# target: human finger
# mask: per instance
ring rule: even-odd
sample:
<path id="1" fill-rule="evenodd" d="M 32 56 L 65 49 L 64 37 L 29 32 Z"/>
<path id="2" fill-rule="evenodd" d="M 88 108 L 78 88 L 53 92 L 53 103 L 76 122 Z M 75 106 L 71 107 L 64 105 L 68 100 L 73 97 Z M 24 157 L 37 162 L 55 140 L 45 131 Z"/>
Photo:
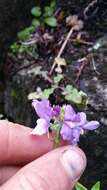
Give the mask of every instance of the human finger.
<path id="1" fill-rule="evenodd" d="M 26 166 L 22 169 L 6 183 L 2 186 L 1 190 L 11 190 L 13 186 L 15 190 L 21 190 L 26 189 L 33 190 L 37 189 L 42 190 L 71 190 L 71 188 L 73 188 L 75 184 L 82 174 L 85 168 L 86 164 L 86 158 L 84 154 L 78 147 L 67 146 L 65 147 L 59 148 L 50 152 L 34 161 Z"/>
<path id="2" fill-rule="evenodd" d="M 24 165 L 27 163 L 28 163 L 51 150 L 52 150 L 53 146 L 52 140 L 50 140 L 47 136 L 47 135 L 38 136 L 34 136 L 30 135 L 30 133 L 32 130 L 33 129 L 24 126 L 6 121 L 0 120 L 0 145 L 3 145 L 1 146 L 0 147 L 0 166 L 7 165 Z"/>
<path id="3" fill-rule="evenodd" d="M 1 185 L 6 182 L 9 178 L 13 177 L 13 175 L 15 175 L 19 170 L 20 168 L 21 170 L 21 167 L 15 166 L 1 166 L 0 169 L 0 185 Z"/>

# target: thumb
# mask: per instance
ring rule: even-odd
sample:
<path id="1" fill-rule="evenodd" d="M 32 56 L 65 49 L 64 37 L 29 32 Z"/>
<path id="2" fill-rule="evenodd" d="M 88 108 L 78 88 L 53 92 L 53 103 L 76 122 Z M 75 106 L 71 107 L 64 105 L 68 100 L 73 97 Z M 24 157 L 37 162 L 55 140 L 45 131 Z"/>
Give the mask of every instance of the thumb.
<path id="1" fill-rule="evenodd" d="M 1 187 L 1 190 L 11 190 L 14 186 L 14 190 L 33 190 L 37 189 L 42 190 L 71 190 L 84 171 L 86 164 L 86 158 L 83 152 L 78 147 L 70 146 L 65 146 L 67 147 L 62 147 L 52 151 L 43 156 L 27 165 L 24 167 L 13 177 Z"/>

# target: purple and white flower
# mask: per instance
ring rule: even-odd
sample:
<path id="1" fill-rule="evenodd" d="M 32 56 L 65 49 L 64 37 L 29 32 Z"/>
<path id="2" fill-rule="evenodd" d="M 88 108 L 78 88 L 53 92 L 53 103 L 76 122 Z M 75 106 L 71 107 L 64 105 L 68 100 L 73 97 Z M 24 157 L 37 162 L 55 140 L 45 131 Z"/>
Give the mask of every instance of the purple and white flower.
<path id="1" fill-rule="evenodd" d="M 60 136 L 65 140 L 70 141 L 70 143 L 75 144 L 79 142 L 80 135 L 84 133 L 84 131 L 89 130 L 94 130 L 98 128 L 99 126 L 99 122 L 97 121 L 87 121 L 86 115 L 84 112 L 80 112 L 76 113 L 72 107 L 71 105 L 65 105 L 62 107 L 58 106 L 51 106 L 48 100 L 36 101 L 38 100 L 33 100 L 32 104 L 37 114 L 40 118 L 37 120 L 37 124 L 35 128 L 32 132 L 31 134 L 36 135 L 41 135 L 47 133 L 48 133 L 50 125 L 52 124 L 51 121 L 53 121 L 53 126 L 57 123 L 60 128 L 57 130 L 60 130 Z"/>
<path id="2" fill-rule="evenodd" d="M 40 101 L 36 100 L 33 100 L 32 105 L 34 108 L 37 114 L 37 115 L 41 118 L 37 120 L 37 124 L 35 128 L 31 133 L 31 134 L 36 135 L 41 135 L 47 133 L 49 129 L 50 125 L 50 123 L 51 119 L 56 118 L 58 115 L 59 117 L 60 111 L 60 107 L 58 106 L 51 107 L 51 106 L 48 100 L 44 100 Z"/>
<path id="3" fill-rule="evenodd" d="M 92 121 L 88 122 L 86 118 L 86 114 L 84 112 L 80 112 L 76 113 L 75 112 L 71 106 L 70 105 L 66 105 L 65 107 L 64 105 L 64 119 L 60 133 L 64 140 L 68 140 L 72 142 L 70 143 L 77 143 L 79 140 L 80 134 L 83 134 L 85 130 L 93 130 L 98 128 L 99 126 L 99 122 L 97 121 Z"/>

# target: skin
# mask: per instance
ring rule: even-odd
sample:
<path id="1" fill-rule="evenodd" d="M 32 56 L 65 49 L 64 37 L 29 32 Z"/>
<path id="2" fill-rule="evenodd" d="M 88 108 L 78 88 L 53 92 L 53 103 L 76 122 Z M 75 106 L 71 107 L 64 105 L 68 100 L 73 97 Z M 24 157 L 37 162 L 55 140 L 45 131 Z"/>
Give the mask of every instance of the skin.
<path id="1" fill-rule="evenodd" d="M 35 189 L 42 190 L 71 190 L 77 181 L 80 177 L 84 170 L 86 165 L 86 158 L 83 152 L 77 147 L 67 145 L 53 150 L 53 145 L 51 140 L 47 138 L 47 135 L 39 136 L 34 136 L 30 135 L 31 129 L 21 125 L 12 123 L 7 121 L 0 121 L 0 190 L 12 190 L 14 186 L 14 190 L 37 190 Z M 69 169 L 66 165 L 64 159 L 65 152 L 69 150 L 72 152 L 76 153 L 77 156 L 80 160 L 80 165 L 75 171 L 75 166 L 76 168 L 78 163 L 74 163 L 74 167 L 70 168 L 74 171 L 69 174 Z M 62 142 L 61 145 L 65 145 L 65 142 Z M 74 177 L 75 174 L 75 179 Z M 75 162 L 75 158 L 74 161 Z"/>

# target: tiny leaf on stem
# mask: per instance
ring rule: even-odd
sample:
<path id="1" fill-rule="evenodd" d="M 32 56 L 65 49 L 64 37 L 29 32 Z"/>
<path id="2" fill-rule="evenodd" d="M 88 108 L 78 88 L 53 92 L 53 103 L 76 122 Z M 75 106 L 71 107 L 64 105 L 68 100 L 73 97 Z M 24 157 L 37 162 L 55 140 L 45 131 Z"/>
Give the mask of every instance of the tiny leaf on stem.
<path id="1" fill-rule="evenodd" d="M 49 17 L 53 15 L 53 9 L 51 7 L 47 6 L 44 8 L 44 12 L 43 16 L 45 17 Z"/>
<path id="2" fill-rule="evenodd" d="M 31 9 L 31 14 L 36 17 L 40 17 L 42 13 L 41 12 L 41 8 L 38 6 L 34 7 Z"/>
<path id="3" fill-rule="evenodd" d="M 93 190 L 100 190 L 100 181 L 99 181 L 90 189 Z"/>
<path id="4" fill-rule="evenodd" d="M 34 19 L 32 20 L 32 24 L 35 28 L 39 26 L 40 26 L 40 21 L 38 19 Z"/>
<path id="5" fill-rule="evenodd" d="M 54 83 L 57 84 L 61 81 L 62 78 L 63 80 L 63 75 L 62 74 L 58 74 L 58 75 L 54 77 Z"/>
<path id="6" fill-rule="evenodd" d="M 47 88 L 49 89 L 45 89 L 42 93 L 42 98 L 44 99 L 48 99 L 50 95 L 54 92 L 54 88 Z"/>
<path id="7" fill-rule="evenodd" d="M 75 187 L 76 190 L 89 190 L 81 184 L 79 183 L 77 183 Z"/>
<path id="8" fill-rule="evenodd" d="M 46 17 L 48 18 L 44 18 L 46 19 L 44 20 L 47 25 L 52 27 L 56 27 L 57 25 L 57 21 L 55 17 Z"/>

